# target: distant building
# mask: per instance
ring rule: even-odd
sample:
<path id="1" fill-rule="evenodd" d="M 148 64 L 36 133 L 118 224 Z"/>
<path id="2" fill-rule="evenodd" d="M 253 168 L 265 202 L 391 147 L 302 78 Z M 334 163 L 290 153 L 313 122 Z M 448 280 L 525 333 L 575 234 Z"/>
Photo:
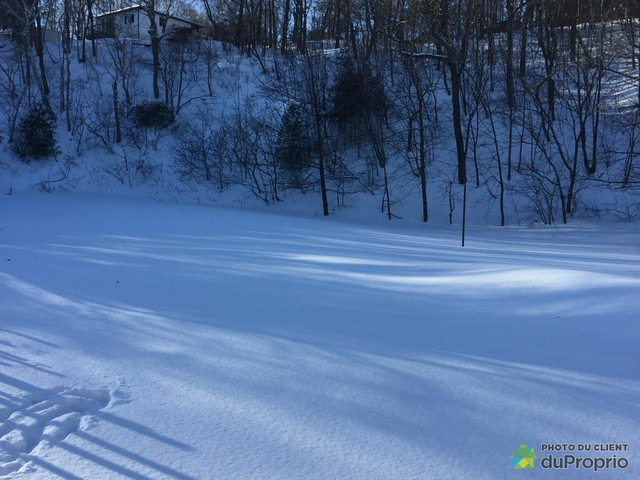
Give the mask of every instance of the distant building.
<path id="1" fill-rule="evenodd" d="M 96 16 L 94 30 L 87 36 L 94 38 L 123 38 L 150 39 L 151 23 L 148 12 L 145 8 L 140 5 L 136 5 L 101 14 Z M 185 19 L 161 13 L 156 11 L 155 16 L 156 27 L 159 35 L 167 34 L 178 36 L 183 36 L 204 30 L 203 26 Z"/>

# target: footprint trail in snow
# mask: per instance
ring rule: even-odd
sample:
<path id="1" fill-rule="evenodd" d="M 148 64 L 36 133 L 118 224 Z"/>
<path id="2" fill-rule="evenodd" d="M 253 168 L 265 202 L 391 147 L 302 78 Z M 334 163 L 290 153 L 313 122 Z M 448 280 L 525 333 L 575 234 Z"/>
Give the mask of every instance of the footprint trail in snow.
<path id="1" fill-rule="evenodd" d="M 111 399 L 110 391 L 103 389 L 87 389 L 58 387 L 31 395 L 24 404 L 0 410 L 0 476 L 7 475 L 20 469 L 29 461 L 29 457 L 49 448 L 62 441 L 69 435 L 90 425 L 92 415 L 107 406 Z"/>

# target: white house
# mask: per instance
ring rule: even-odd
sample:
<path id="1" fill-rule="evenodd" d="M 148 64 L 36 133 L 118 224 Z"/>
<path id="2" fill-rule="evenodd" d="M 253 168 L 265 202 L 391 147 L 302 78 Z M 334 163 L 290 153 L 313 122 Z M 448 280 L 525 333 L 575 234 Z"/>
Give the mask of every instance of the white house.
<path id="1" fill-rule="evenodd" d="M 139 5 L 124 8 L 102 14 L 96 16 L 93 34 L 93 38 L 107 37 L 149 39 L 150 37 L 151 23 L 148 12 L 145 8 Z M 159 35 L 197 32 L 204 28 L 200 25 L 188 20 L 155 11 L 155 18 L 157 30 Z"/>

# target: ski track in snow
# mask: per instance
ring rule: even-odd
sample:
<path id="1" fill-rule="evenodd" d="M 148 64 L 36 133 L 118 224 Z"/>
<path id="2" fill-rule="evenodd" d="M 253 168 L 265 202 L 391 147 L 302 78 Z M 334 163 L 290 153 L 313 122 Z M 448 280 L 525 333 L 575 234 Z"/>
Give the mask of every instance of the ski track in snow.
<path id="1" fill-rule="evenodd" d="M 91 415 L 106 407 L 111 402 L 111 395 L 107 389 L 86 389 L 58 387 L 33 394 L 22 404 L 0 410 L 0 476 L 4 476 L 20 470 L 32 457 L 64 440 L 73 433 L 86 428 L 90 423 Z"/>

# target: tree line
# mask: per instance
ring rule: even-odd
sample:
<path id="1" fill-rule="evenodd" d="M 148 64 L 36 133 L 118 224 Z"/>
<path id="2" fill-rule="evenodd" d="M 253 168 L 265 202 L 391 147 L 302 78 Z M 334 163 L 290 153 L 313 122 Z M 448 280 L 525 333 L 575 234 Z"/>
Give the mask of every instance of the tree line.
<path id="1" fill-rule="evenodd" d="M 232 46 L 261 64 L 260 93 L 279 119 L 274 125 L 252 101 L 237 101 L 233 113 L 214 125 L 205 107 L 190 111 L 196 120 L 171 131 L 177 140 L 174 152 L 176 171 L 185 178 L 222 188 L 238 182 L 267 203 L 278 201 L 287 189 L 320 190 L 323 214 L 328 215 L 330 199 L 339 204 L 353 191 L 382 191 L 381 209 L 392 219 L 396 185 L 414 185 L 419 191 L 421 217 L 428 222 L 430 187 L 436 182 L 451 216 L 460 202 L 466 203 L 468 187 L 495 205 L 501 226 L 507 222 L 508 202 L 526 206 L 532 217 L 543 222 L 567 221 L 575 213 L 596 213 L 601 206 L 581 200 L 584 192 L 605 188 L 615 200 L 614 211 L 630 219 L 640 210 L 633 194 L 637 188 L 640 127 L 640 4 L 633 0 L 209 0 L 193 5 L 168 1 L 146 0 L 141 4 L 149 16 L 153 105 L 140 103 L 144 86 L 139 85 L 140 53 L 132 43 L 116 38 L 99 41 L 91 36 L 96 15 L 124 5 L 96 0 L 0 0 L 0 27 L 13 39 L 12 61 L 2 63 L 3 106 L 10 143 L 33 102 L 50 117 L 65 118 L 67 129 L 81 131 L 106 148 L 127 142 L 139 149 L 148 148 L 150 140 L 128 130 L 133 138 L 123 139 L 123 123 L 140 124 L 163 108 L 167 118 L 180 118 L 180 111 L 194 106 L 191 99 L 215 95 L 216 68 L 210 38 Z M 100 106 L 83 104 L 71 73 L 71 62 L 89 63 L 100 55 L 108 60 L 111 84 Z M 208 37 L 173 43 L 155 19 L 155 13 L 179 15 L 206 26 Z M 53 68 L 46 58 L 45 36 L 48 29 L 60 32 L 60 59 Z M 110 170 L 121 180 L 131 167 L 125 153 L 122 167 Z"/>

